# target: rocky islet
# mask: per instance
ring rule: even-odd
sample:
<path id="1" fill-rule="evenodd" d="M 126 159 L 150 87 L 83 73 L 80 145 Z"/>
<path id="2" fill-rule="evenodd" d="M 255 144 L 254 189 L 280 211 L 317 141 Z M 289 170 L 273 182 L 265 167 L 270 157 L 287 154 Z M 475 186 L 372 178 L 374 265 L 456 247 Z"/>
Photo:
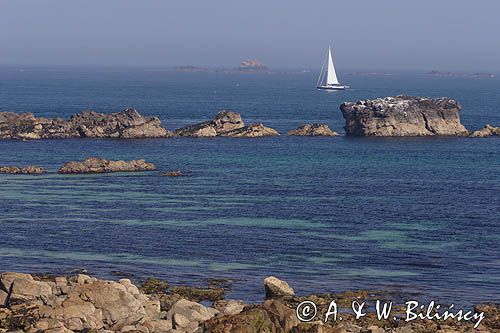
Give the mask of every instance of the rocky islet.
<path id="1" fill-rule="evenodd" d="M 144 117 L 136 109 L 127 109 L 121 112 L 103 114 L 92 111 L 84 111 L 65 120 L 58 118 L 37 118 L 31 113 L 0 112 L 0 139 L 15 139 L 26 140 L 76 138 L 105 138 L 128 139 L 185 137 L 207 138 L 217 137 L 252 138 L 278 136 L 279 132 L 261 123 L 246 125 L 240 114 L 230 110 L 221 110 L 213 119 L 171 131 L 165 129 L 158 117 Z M 398 96 L 351 102 L 345 102 L 339 107 L 344 118 L 346 135 L 355 136 L 462 136 L 478 137 L 499 136 L 500 128 L 488 125 L 476 131 L 468 131 L 460 121 L 460 103 L 447 97 L 437 98 L 406 96 Z M 288 132 L 289 135 L 300 136 L 335 136 L 339 135 L 325 124 L 305 124 Z"/>

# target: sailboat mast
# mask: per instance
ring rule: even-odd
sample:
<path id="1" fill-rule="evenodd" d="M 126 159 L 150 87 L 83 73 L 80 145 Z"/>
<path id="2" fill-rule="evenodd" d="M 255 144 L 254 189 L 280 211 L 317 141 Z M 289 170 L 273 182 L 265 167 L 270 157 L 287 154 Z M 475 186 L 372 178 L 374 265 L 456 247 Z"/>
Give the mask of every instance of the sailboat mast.
<path id="1" fill-rule="evenodd" d="M 326 57 L 325 59 L 322 63 L 322 65 L 318 79 L 317 86 L 322 85 L 323 83 L 324 76 L 325 72 L 325 64 L 326 64 L 328 60 Z"/>

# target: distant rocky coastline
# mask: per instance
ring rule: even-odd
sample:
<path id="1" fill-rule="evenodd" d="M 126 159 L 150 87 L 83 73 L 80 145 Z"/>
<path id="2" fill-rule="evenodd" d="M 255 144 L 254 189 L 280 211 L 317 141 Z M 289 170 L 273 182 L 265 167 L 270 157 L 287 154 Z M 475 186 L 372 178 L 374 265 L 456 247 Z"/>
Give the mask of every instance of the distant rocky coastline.
<path id="1" fill-rule="evenodd" d="M 84 111 L 70 117 L 68 121 L 60 118 L 53 119 L 38 117 L 31 113 L 0 112 L 0 139 L 34 140 L 43 139 L 92 138 L 133 139 L 183 137 L 219 137 L 252 138 L 278 136 L 279 132 L 261 123 L 246 125 L 240 114 L 230 110 L 222 110 L 211 120 L 170 131 L 163 127 L 159 117 L 143 117 L 135 108 L 109 114 L 104 114 L 91 111 Z M 478 137 L 499 136 L 499 128 L 489 125 L 476 131 L 469 131 L 460 123 L 460 103 L 447 97 L 434 98 L 407 96 L 396 96 L 353 102 L 345 102 L 339 107 L 344 118 L 346 135 L 351 136 L 463 136 Z M 339 135 L 325 124 L 305 124 L 293 130 L 288 131 L 288 135 L 303 136 L 335 136 Z"/>
<path id="2" fill-rule="evenodd" d="M 473 332 L 475 323 L 471 321 L 421 319 L 408 322 L 401 318 L 378 319 L 374 311 L 367 311 L 363 317 L 356 319 L 352 313 L 342 313 L 343 319 L 335 321 L 326 315 L 330 302 L 334 299 L 339 307 L 348 309 L 353 302 L 372 302 L 376 299 L 387 299 L 388 295 L 382 291 L 362 291 L 339 293 L 329 293 L 304 296 L 297 296 L 289 284 L 273 276 L 266 277 L 263 282 L 266 300 L 259 304 L 247 304 L 240 300 L 224 299 L 225 289 L 217 286 L 205 288 L 185 286 L 170 286 L 168 282 L 150 278 L 138 286 L 126 278 L 115 281 L 98 279 L 84 274 L 62 276 L 46 275 L 32 275 L 23 273 L 5 272 L 0 275 L 0 332 L 45 332 L 52 333 L 91 332 L 191 333 L 200 332 L 294 332 L 353 333 L 370 332 L 374 333 Z M 500 315 L 500 304 L 484 304 L 475 306 L 474 313 L 482 312 L 485 316 L 476 329 L 485 332 L 497 332 Z M 296 309 L 303 301 L 316 303 L 318 311 L 313 321 L 300 322 Z"/>
<path id="3" fill-rule="evenodd" d="M 434 70 L 426 74 L 430 75 L 428 76 L 441 77 L 451 77 L 472 78 L 495 78 L 495 74 L 491 73 L 476 72 L 474 73 L 452 72 L 446 72 Z"/>

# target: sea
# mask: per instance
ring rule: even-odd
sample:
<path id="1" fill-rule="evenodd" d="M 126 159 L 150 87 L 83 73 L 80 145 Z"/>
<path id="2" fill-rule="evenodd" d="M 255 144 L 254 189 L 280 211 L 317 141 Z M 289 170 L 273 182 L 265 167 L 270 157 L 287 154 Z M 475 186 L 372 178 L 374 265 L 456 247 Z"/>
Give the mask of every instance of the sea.
<path id="1" fill-rule="evenodd" d="M 353 87 L 347 91 L 329 92 L 315 90 L 317 72 L 285 71 L 271 74 L 185 73 L 153 68 L 0 67 L 0 111 L 33 112 L 38 116 L 66 118 L 88 108 L 106 114 L 132 107 L 147 116 L 158 116 L 168 130 L 212 119 L 220 109 L 230 109 L 240 113 L 247 124 L 261 122 L 278 130 L 282 136 L 256 139 L 234 138 L 182 138 L 127 140 L 105 139 L 77 139 L 22 141 L 0 140 L 0 165 L 41 165 L 49 171 L 44 175 L 0 175 L 0 271 L 66 274 L 82 269 L 101 278 L 118 279 L 125 276 L 139 282 L 150 276 L 167 280 L 173 285 L 205 286 L 218 280 L 230 284 L 226 297 L 256 303 L 264 298 L 263 279 L 272 274 L 288 282 L 298 295 L 363 289 L 388 290 L 410 298 L 434 300 L 439 303 L 471 305 L 483 302 L 500 302 L 500 138 L 423 137 L 411 138 L 325 137 L 292 137 L 285 133 L 303 123 L 325 123 L 342 135 L 344 123 L 339 107 L 342 102 L 404 94 L 457 99 L 462 105 L 461 120 L 468 129 L 479 129 L 488 123 L 500 126 L 500 78 L 433 77 L 421 72 L 402 72 L 359 75 L 347 72 L 339 74 L 342 82 Z M 114 159 L 145 159 L 158 165 L 158 172 L 87 175 L 57 175 L 57 170 L 63 163 L 92 156 Z M 160 177 L 161 171 L 182 170 L 187 177 Z"/>

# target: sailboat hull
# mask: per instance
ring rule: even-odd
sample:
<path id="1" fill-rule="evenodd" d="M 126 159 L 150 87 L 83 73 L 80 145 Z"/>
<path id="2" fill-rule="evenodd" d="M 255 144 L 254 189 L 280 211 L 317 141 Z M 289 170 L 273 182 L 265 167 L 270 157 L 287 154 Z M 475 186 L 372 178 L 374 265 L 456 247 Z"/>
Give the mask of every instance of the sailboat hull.
<path id="1" fill-rule="evenodd" d="M 344 90 L 349 88 L 349 86 L 343 85 L 320 85 L 316 87 L 318 88 L 316 89 L 321 90 Z"/>

